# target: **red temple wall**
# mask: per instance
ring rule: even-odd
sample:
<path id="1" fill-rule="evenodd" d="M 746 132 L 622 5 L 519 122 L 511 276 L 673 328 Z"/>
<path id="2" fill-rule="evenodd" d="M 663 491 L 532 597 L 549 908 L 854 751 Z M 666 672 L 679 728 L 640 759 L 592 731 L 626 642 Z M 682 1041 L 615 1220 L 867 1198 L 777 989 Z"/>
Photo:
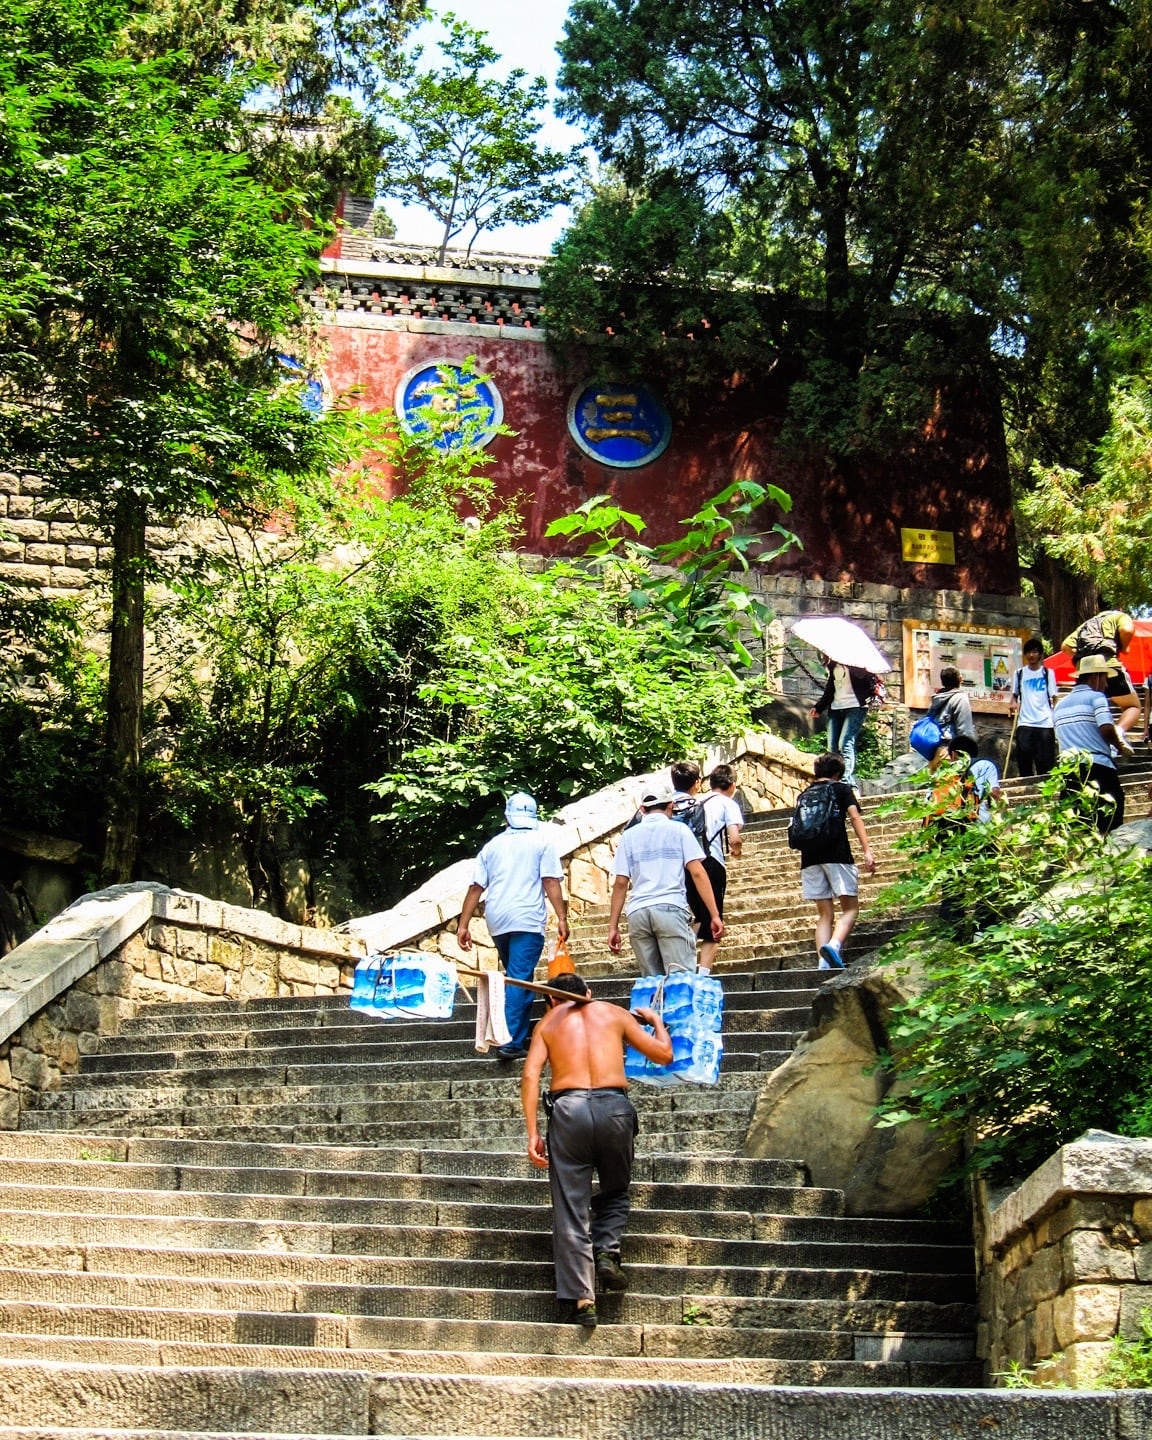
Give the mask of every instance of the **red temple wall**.
<path id="1" fill-rule="evenodd" d="M 412 367 L 442 358 L 459 362 L 472 355 L 502 392 L 505 422 L 516 434 L 496 437 L 489 448 L 495 462 L 487 471 L 503 500 L 520 505 L 526 547 L 543 553 L 558 547 L 543 538 L 546 525 L 595 494 L 607 494 L 648 521 L 647 540 L 659 542 L 677 534 L 678 523 L 734 478 L 771 481 L 792 495 L 792 516 L 765 513 L 766 525 L 783 518 L 804 543 L 772 566 L 781 573 L 828 581 L 858 581 L 992 594 L 1018 594 L 1019 570 L 1003 434 L 997 404 L 978 393 L 948 396 L 922 434 L 893 456 L 832 463 L 820 454 L 800 454 L 777 445 L 784 396 L 753 380 L 724 387 L 688 414 L 673 414 L 672 440 L 662 456 L 638 469 L 617 469 L 588 458 L 568 435 L 566 410 L 573 386 L 543 341 L 520 330 L 504 338 L 487 326 L 413 324 L 397 327 L 362 314 L 334 315 L 322 327 L 330 351 L 323 369 L 334 393 L 359 390 L 358 402 L 371 409 L 391 408 L 398 382 Z M 901 527 L 949 531 L 955 534 L 956 565 L 909 564 L 901 557 Z"/>

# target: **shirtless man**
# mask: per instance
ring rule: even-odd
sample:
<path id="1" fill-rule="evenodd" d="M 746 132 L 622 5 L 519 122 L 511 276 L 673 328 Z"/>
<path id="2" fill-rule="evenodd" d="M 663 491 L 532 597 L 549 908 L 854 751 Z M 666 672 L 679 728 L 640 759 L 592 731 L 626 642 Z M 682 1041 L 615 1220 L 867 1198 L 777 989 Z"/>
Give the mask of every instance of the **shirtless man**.
<path id="1" fill-rule="evenodd" d="M 637 1124 L 624 1073 L 624 1047 L 627 1042 L 656 1063 L 667 1064 L 672 1060 L 672 1043 L 660 1017 L 645 1007 L 630 1013 L 615 1005 L 592 1001 L 587 983 L 574 973 L 550 981 L 552 987 L 573 994 L 571 1002 L 548 996 L 548 1011 L 533 1033 L 521 1080 L 521 1099 L 527 1127 L 529 1160 L 540 1170 L 548 1167 L 553 1208 L 553 1239 L 557 1294 L 562 1320 L 590 1329 L 596 1327 L 595 1280 L 611 1290 L 625 1290 L 628 1282 L 620 1263 L 620 1247 L 630 1207 L 629 1189 Z M 541 1074 L 547 1063 L 551 1070 L 550 1113 L 546 1146 L 537 1124 Z M 600 1192 L 592 1197 L 593 1171 L 599 1176 Z"/>

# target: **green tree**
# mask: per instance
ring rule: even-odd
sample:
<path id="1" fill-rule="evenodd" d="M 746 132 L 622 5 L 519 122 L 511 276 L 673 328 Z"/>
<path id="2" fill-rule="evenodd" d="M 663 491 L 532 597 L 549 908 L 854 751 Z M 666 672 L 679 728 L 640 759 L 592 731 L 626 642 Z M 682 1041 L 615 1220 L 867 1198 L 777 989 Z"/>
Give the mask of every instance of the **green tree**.
<path id="1" fill-rule="evenodd" d="M 306 349 L 308 330 L 300 288 L 314 273 L 323 234 L 302 195 L 265 185 L 236 139 L 245 96 L 259 80 L 255 71 L 189 78 L 182 55 L 137 61 L 122 57 L 123 8 L 51 3 L 9 5 L 0 21 L 1 165 L 0 249 L 6 254 L 7 298 L 0 308 L 2 322 L 0 436 L 15 461 L 39 473 L 58 497 L 73 501 L 111 543 L 111 623 L 106 760 L 107 824 L 101 871 L 106 880 L 130 879 L 136 848 L 148 525 L 238 505 L 287 474 L 324 473 L 347 453 L 343 417 L 312 422 L 278 369 L 276 351 L 287 343 Z"/>
<path id="2" fill-rule="evenodd" d="M 571 156 L 538 144 L 542 121 L 537 118 L 546 101 L 547 82 L 541 76 L 529 81 L 525 71 L 516 67 L 502 80 L 483 73 L 500 59 L 482 32 L 450 14 L 443 16 L 448 35 L 439 45 L 445 64 L 435 69 L 421 70 L 422 48 L 414 49 L 388 111 L 394 126 L 384 145 L 384 187 L 386 196 L 424 207 L 443 225 L 440 259 L 455 236 L 466 235 L 469 252 L 481 233 L 498 224 L 529 224 L 572 198 Z"/>
<path id="3" fill-rule="evenodd" d="M 1140 1136 L 1152 1131 L 1152 1004 L 1148 983 L 1152 952 L 1144 919 L 1152 894 L 1152 858 L 1138 850 L 1101 844 L 1082 797 L 1061 795 L 1064 776 L 1057 770 L 1034 802 L 994 808 L 990 823 L 917 827 L 902 844 L 911 860 L 906 878 L 884 897 L 911 909 L 931 905 L 960 874 L 968 907 L 966 927 L 958 938 L 938 922 L 918 922 L 881 951 L 884 964 L 913 967 L 925 977 L 922 994 L 899 1008 L 889 1033 L 891 1049 L 884 1067 L 899 1085 L 898 1096 L 881 1107 L 880 1124 L 898 1124 L 915 1117 L 970 1146 L 971 1164 L 1004 1179 L 1020 1178 L 1058 1146 L 1093 1126 Z M 914 800 L 908 818 L 933 821 L 932 805 Z"/>
<path id="4" fill-rule="evenodd" d="M 983 239 L 990 203 L 1003 187 L 1005 104 L 1013 77 L 1010 54 L 988 17 L 952 3 L 916 5 L 900 0 L 829 7 L 802 0 L 749 4 L 728 0 L 575 0 L 561 48 L 567 114 L 585 120 L 601 157 L 615 168 L 641 215 L 657 204 L 667 215 L 674 195 L 693 217 L 713 271 L 760 288 L 760 342 L 805 359 L 805 374 L 792 399 L 806 432 L 843 446 L 883 425 L 896 395 L 910 386 L 923 411 L 926 382 L 959 369 L 988 340 L 989 322 L 977 319 L 997 297 L 1005 262 Z M 663 258 L 676 282 L 687 246 Z M 721 363 L 731 364 L 722 332 L 715 341 Z M 916 405 L 900 404 L 895 418 L 906 425 Z M 745 354 L 749 337 L 738 328 L 733 340 Z M 699 273 L 702 256 L 685 273 Z"/>

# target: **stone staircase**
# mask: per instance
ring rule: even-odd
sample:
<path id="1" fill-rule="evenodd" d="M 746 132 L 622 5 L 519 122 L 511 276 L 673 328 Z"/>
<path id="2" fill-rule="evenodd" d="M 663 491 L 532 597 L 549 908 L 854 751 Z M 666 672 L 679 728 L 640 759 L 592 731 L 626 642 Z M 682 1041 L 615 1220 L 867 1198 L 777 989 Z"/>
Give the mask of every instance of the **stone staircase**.
<path id="1" fill-rule="evenodd" d="M 554 1323 L 547 1181 L 527 1165 L 515 1067 L 475 1054 L 469 1003 L 448 1024 L 364 1021 L 339 996 L 151 1006 L 83 1058 L 79 1070 L 0 1139 L 0 1440 L 21 1436 L 308 1435 L 587 1437 L 719 1434 L 769 1440 L 925 1440 L 946 1433 L 1030 1437 L 1016 1395 L 983 1391 L 974 1353 L 974 1261 L 968 1236 L 931 1221 L 845 1217 L 840 1193 L 808 1185 L 803 1162 L 748 1160 L 738 1152 L 759 1084 L 802 1033 L 821 974 L 811 969 L 811 907 L 798 900 L 798 864 L 784 846 L 782 815 L 749 825 L 744 860 L 735 863 L 721 967 L 726 995 L 724 1078 L 715 1090 L 633 1091 L 641 1119 L 633 1210 L 624 1252 L 632 1289 L 604 1296 L 596 1332 Z M 626 1002 L 629 966 L 604 957 L 605 916 L 590 915 L 577 930 L 575 949 L 600 998 Z M 898 827 L 865 805 L 882 873 L 865 884 L 864 914 L 848 955 L 871 949 L 893 923 L 868 918 L 867 899 L 895 866 L 890 843 Z"/>

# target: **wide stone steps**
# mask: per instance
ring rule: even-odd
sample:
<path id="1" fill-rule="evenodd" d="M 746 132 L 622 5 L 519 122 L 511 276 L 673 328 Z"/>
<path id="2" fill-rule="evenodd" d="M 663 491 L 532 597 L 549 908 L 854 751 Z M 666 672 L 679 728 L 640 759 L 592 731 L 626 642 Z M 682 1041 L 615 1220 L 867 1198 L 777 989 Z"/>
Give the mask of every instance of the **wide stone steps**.
<path id="1" fill-rule="evenodd" d="M 290 1436 L 378 1435 L 463 1440 L 469 1437 L 627 1437 L 631 1440 L 666 1440 L 667 1435 L 740 1437 L 745 1440 L 938 1440 L 942 1437 L 994 1434 L 998 1440 L 1042 1440 L 1075 1434 L 1077 1440 L 1117 1440 L 1119 1422 L 1129 1435 L 1145 1434 L 1152 1410 L 1146 1398 L 1004 1392 L 941 1393 L 921 1390 L 852 1388 L 862 1370 L 882 1375 L 885 1386 L 918 1385 L 923 1374 L 942 1367 L 912 1363 L 820 1366 L 821 1391 L 740 1383 L 670 1384 L 659 1378 L 614 1380 L 469 1373 L 405 1373 L 201 1365 L 137 1366 L 0 1360 L 0 1402 L 11 1434 L 48 1438 L 54 1431 L 127 1440 L 136 1433 L 158 1440 L 173 1436 Z"/>
<path id="2" fill-rule="evenodd" d="M 106 1040 L 0 1144 L 0 1403 L 10 1429 L 119 1428 L 143 1436 L 211 1434 L 586 1437 L 727 1434 L 776 1440 L 936 1440 L 930 1422 L 867 1408 L 884 1387 L 929 1386 L 951 1396 L 950 1435 L 981 1376 L 974 1359 L 974 1280 L 970 1239 L 936 1222 L 846 1217 L 841 1193 L 808 1185 L 802 1163 L 742 1158 L 743 1135 L 764 1075 L 788 1056 L 826 974 L 813 969 L 810 907 L 798 901 L 798 864 L 778 833 L 749 834 L 748 856 L 764 852 L 728 892 L 733 925 L 717 966 L 726 997 L 722 1081 L 716 1089 L 632 1087 L 641 1123 L 625 1255 L 630 1291 L 600 1297 L 596 1332 L 555 1323 L 548 1182 L 526 1163 L 517 1067 L 474 1052 L 472 1003 L 462 999 L 451 1022 L 377 1021 L 350 1011 L 344 996 L 151 1006 Z M 632 963 L 606 953 L 606 913 L 589 916 L 575 946 L 600 998 L 627 1003 Z M 888 917 L 859 926 L 860 954 L 899 922 Z"/>

